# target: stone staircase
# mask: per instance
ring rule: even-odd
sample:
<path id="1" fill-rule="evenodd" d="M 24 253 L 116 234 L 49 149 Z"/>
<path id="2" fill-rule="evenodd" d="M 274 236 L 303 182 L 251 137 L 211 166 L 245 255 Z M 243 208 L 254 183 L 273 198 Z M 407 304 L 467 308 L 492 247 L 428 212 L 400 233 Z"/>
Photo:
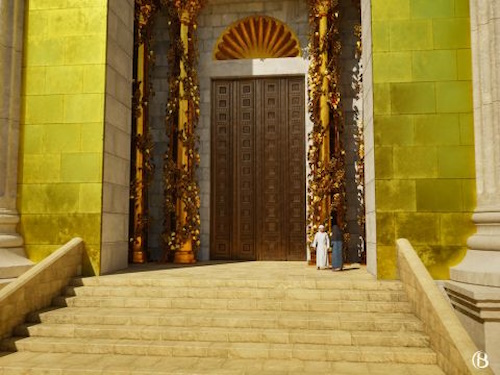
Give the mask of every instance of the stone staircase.
<path id="1" fill-rule="evenodd" d="M 0 369 L 9 370 L 9 374 L 67 373 L 142 374 L 375 374 L 443 374 L 436 364 L 436 355 L 429 347 L 429 339 L 422 331 L 422 323 L 412 314 L 400 283 L 375 281 L 363 270 L 347 271 L 342 274 L 315 270 L 300 263 L 286 264 L 282 273 L 272 267 L 283 267 L 283 263 L 257 263 L 215 264 L 210 272 L 207 267 L 176 268 L 90 278 L 76 278 L 64 291 L 63 296 L 54 299 L 52 307 L 29 315 L 25 324 L 15 328 L 15 336 L 0 343 L 3 352 L 18 352 L 0 358 Z"/>

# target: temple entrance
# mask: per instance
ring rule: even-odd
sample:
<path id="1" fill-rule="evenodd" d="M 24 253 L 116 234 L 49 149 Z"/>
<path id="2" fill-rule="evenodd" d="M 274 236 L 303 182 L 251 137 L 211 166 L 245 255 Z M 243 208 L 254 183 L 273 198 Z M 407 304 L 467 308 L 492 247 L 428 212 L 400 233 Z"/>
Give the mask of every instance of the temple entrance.
<path id="1" fill-rule="evenodd" d="M 251 260 L 304 260 L 306 247 L 305 154 L 305 86 L 304 77 L 273 77 L 230 80 L 216 80 L 212 81 L 211 164 L 211 236 L 210 259 Z"/>

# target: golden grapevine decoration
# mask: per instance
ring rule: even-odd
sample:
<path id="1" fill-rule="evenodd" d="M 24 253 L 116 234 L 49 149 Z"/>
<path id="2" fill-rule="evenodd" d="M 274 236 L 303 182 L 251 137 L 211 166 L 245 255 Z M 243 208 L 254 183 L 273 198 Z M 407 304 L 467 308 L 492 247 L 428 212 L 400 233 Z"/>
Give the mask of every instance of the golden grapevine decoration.
<path id="1" fill-rule="evenodd" d="M 166 128 L 170 141 L 169 149 L 165 155 L 164 171 L 165 191 L 165 222 L 163 236 L 165 247 L 165 254 L 178 251 L 187 240 L 191 237 L 194 254 L 200 247 L 200 193 L 195 174 L 200 160 L 198 149 L 198 138 L 196 134 L 196 127 L 198 123 L 200 98 L 198 79 L 196 68 L 197 62 L 196 16 L 203 3 L 202 1 L 178 0 L 166 0 L 162 2 L 167 8 L 169 20 L 170 39 L 171 43 L 168 57 L 170 74 L 169 79 L 169 92 L 166 110 Z M 179 124 L 179 109 L 181 100 L 187 100 L 186 124 Z M 180 36 L 181 16 L 183 21 L 188 27 L 188 45 L 184 46 Z M 175 215 L 178 210 L 179 201 L 183 201 L 185 220 Z M 181 60 L 186 74 L 182 80 L 184 95 L 180 97 L 181 70 L 180 70 Z M 185 163 L 181 163 L 178 159 L 179 154 L 178 149 L 180 143 L 185 154 Z"/>
<path id="2" fill-rule="evenodd" d="M 364 142 L 364 125 L 362 119 L 359 118 L 359 113 L 356 109 L 355 118 L 357 125 L 357 131 L 354 136 L 355 144 L 357 148 L 357 160 L 355 164 L 355 180 L 357 188 L 358 207 L 357 208 L 357 221 L 360 228 L 360 232 L 363 238 L 365 238 L 365 203 L 364 196 L 365 192 L 364 177 L 364 161 L 365 157 Z M 354 26 L 354 34 L 357 38 L 356 49 L 356 57 L 358 61 L 361 61 L 362 50 L 361 37 L 362 28 L 360 24 Z M 356 98 L 360 98 L 361 92 L 362 78 L 360 73 L 355 77 L 357 78 L 355 85 Z M 363 263 L 366 261 L 366 251 L 362 248 L 360 248 L 358 253 Z M 359 7 L 357 12 L 360 12 Z"/>
<path id="3" fill-rule="evenodd" d="M 158 9 L 158 0 L 135 0 L 135 40 L 134 47 L 136 59 L 135 78 L 133 82 L 132 113 L 133 117 L 133 140 L 134 144 L 133 163 L 133 177 L 131 183 L 130 198 L 133 202 L 133 210 L 134 216 L 132 237 L 130 241 L 134 253 L 139 252 L 144 253 L 145 241 L 149 223 L 145 199 L 148 187 L 150 183 L 154 168 L 152 161 L 152 143 L 148 129 L 148 111 L 149 99 L 153 92 L 148 76 L 150 69 L 154 64 L 155 57 L 152 47 L 151 29 L 154 22 L 154 17 Z M 139 131 L 137 123 L 142 120 L 142 125 Z M 146 260 L 141 255 L 141 259 L 132 259 L 142 262 Z M 138 60 L 142 60 L 143 66 L 139 66 Z"/>
<path id="4" fill-rule="evenodd" d="M 328 220 L 320 222 L 330 217 L 330 212 L 336 212 L 339 225 L 344 234 L 344 245 L 348 244 L 348 236 L 345 217 L 346 209 L 345 172 L 345 152 L 341 140 L 344 129 L 340 90 L 340 66 L 339 61 L 341 49 L 341 44 L 339 34 L 339 18 L 338 1 L 309 0 L 310 11 L 309 15 L 310 33 L 309 52 L 311 57 L 308 76 L 309 98 L 308 108 L 313 125 L 313 129 L 308 137 L 310 145 L 308 153 L 308 161 L 310 168 L 308 194 L 308 243 L 312 242 L 315 233 L 320 224 L 328 224 Z M 330 111 L 328 128 L 323 127 L 321 121 L 321 97 L 323 93 L 323 80 L 326 76 L 328 83 L 327 100 Z M 321 150 L 327 136 L 327 131 L 330 137 L 330 155 L 321 160 Z M 320 20 L 322 16 L 327 16 L 327 27 L 326 34 L 320 41 Z M 322 201 L 330 199 L 330 205 L 327 213 L 322 213 Z M 326 70 L 322 71 L 322 60 L 325 55 L 329 57 L 326 63 Z"/>

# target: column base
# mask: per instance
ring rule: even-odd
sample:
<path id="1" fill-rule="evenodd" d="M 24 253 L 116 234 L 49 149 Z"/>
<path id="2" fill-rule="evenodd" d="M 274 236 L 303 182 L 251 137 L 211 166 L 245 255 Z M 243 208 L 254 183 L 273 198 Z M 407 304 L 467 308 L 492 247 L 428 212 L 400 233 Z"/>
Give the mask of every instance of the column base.
<path id="1" fill-rule="evenodd" d="M 500 374 L 500 288 L 468 284 L 454 281 L 446 281 L 444 285 L 445 290 L 456 313 L 459 319 L 468 332 L 478 349 L 483 350 L 488 356 L 489 365 L 495 374 Z"/>
<path id="2" fill-rule="evenodd" d="M 27 259 L 24 255 L 24 251 L 22 248 L 10 249 L 0 249 L 0 279 L 6 279 L 15 278 L 21 275 L 25 272 L 29 270 L 34 264 L 31 260 Z"/>
<path id="3" fill-rule="evenodd" d="M 465 257 L 460 264 L 450 269 L 450 280 L 471 284 L 472 284 L 496 287 L 500 287 L 500 251 L 468 250 Z"/>
<path id="4" fill-rule="evenodd" d="M 177 251 L 175 254 L 174 259 L 174 263 L 179 264 L 191 264 L 196 263 L 196 260 L 192 251 Z"/>

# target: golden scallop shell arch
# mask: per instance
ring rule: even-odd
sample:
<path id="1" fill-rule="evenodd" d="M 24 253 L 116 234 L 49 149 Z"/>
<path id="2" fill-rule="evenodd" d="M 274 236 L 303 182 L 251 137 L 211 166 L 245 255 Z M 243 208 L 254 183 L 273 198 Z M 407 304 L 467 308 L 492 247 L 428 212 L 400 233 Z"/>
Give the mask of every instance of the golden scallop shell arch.
<path id="1" fill-rule="evenodd" d="M 301 53 L 299 41 L 293 31 L 286 25 L 274 18 L 265 16 L 251 16 L 238 21 L 232 25 L 222 33 L 217 42 L 214 53 L 214 59 L 219 60 L 245 59 L 260 58 L 270 58 L 293 57 L 300 56 Z"/>

